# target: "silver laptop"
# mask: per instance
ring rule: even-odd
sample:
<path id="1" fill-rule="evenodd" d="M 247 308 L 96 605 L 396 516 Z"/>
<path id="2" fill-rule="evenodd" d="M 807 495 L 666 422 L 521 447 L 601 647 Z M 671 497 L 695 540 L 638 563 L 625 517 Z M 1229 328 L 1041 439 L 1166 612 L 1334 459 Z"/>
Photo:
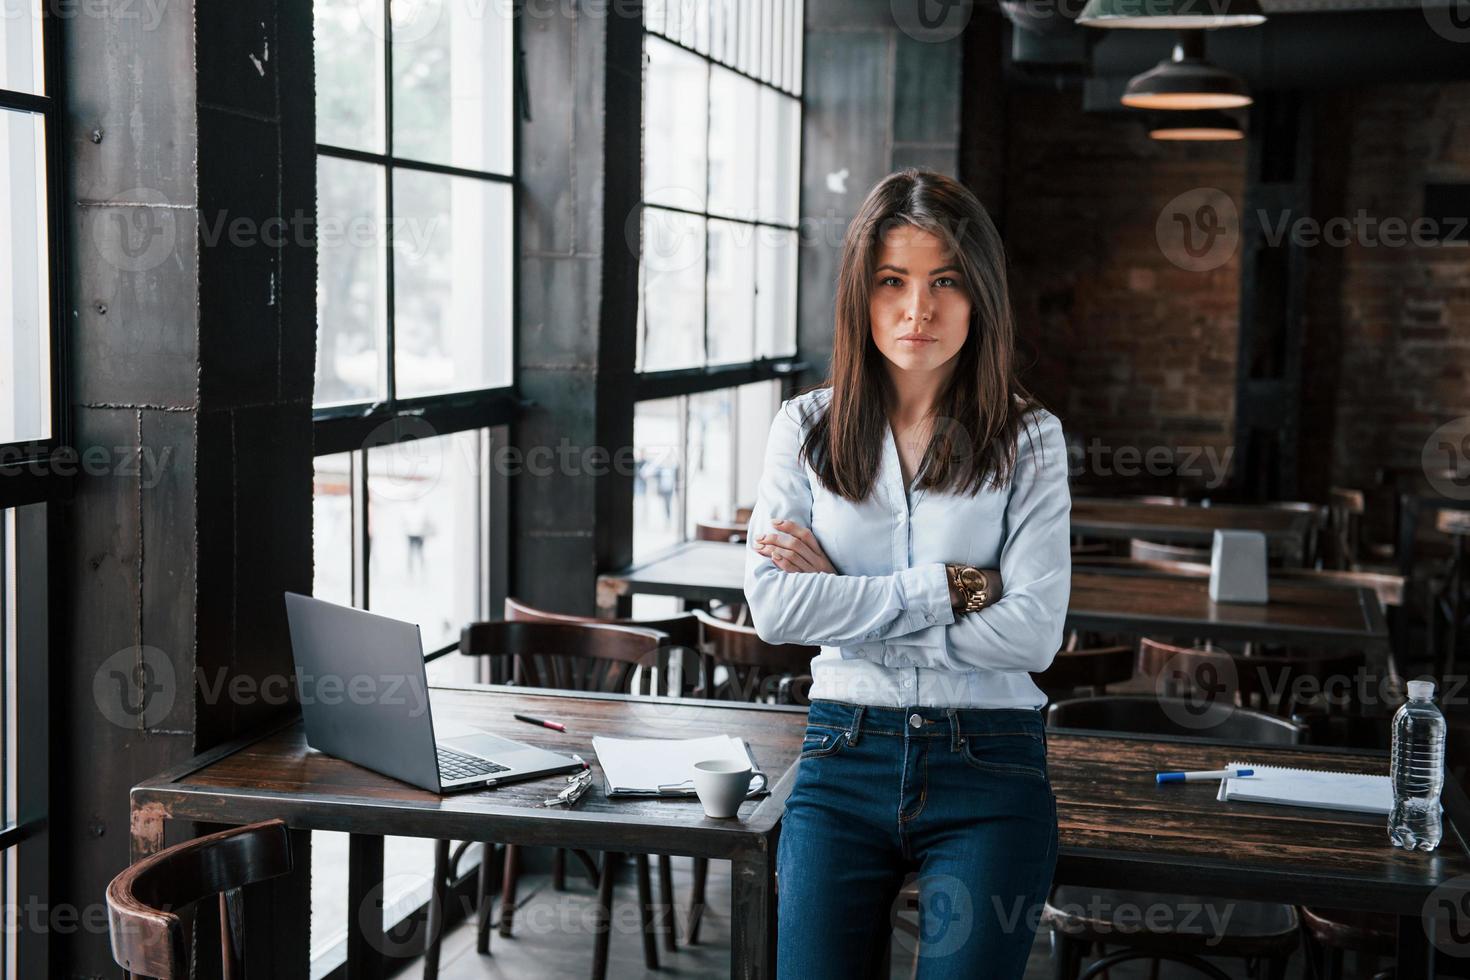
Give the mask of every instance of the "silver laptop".
<path id="1" fill-rule="evenodd" d="M 433 792 L 445 793 L 485 787 L 577 770 L 583 765 L 574 758 L 508 739 L 470 726 L 435 727 L 430 706 L 419 626 L 287 591 L 285 595 L 294 658 L 308 744 L 315 749 Z"/>

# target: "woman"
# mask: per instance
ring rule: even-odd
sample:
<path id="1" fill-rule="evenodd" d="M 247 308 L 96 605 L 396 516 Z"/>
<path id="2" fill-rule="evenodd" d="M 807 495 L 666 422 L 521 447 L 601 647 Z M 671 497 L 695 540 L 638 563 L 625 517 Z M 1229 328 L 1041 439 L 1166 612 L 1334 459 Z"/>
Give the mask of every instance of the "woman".
<path id="1" fill-rule="evenodd" d="M 1056 860 L 1056 812 L 1047 774 L 1041 693 L 1028 674 L 1046 669 L 1060 644 L 1070 585 L 1069 496 L 1063 430 L 1016 379 L 1013 323 L 1000 238 L 979 201 L 956 181 L 935 173 L 906 169 L 874 187 L 845 236 L 837 292 L 831 377 L 824 385 L 784 404 L 773 422 L 752 522 L 744 585 L 755 627 L 766 642 L 822 645 L 812 665 L 811 706 L 798 775 L 783 820 L 778 852 L 779 977 L 850 977 L 868 970 L 884 948 L 899 889 L 917 874 L 921 911 L 920 978 L 1021 978 Z"/>

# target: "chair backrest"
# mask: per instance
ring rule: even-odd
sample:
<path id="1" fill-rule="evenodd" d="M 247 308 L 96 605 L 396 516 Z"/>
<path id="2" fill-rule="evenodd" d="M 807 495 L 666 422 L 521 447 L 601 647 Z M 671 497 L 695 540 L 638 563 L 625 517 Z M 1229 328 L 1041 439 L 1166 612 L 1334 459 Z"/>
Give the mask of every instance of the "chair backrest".
<path id="1" fill-rule="evenodd" d="M 637 628 L 656 630 L 667 634 L 669 645 L 676 647 L 684 647 L 697 650 L 700 644 L 700 624 L 698 619 L 690 613 L 659 619 L 605 618 L 558 613 L 531 606 L 508 596 L 504 603 L 503 618 L 508 621 L 629 626 Z"/>
<path id="2" fill-rule="evenodd" d="M 1134 538 L 1129 540 L 1129 557 L 1140 560 L 1209 563 L 1211 559 L 1211 549 L 1158 543 Z"/>
<path id="3" fill-rule="evenodd" d="M 748 534 L 748 522 L 697 522 L 695 530 L 695 540 L 739 543 L 746 543 Z"/>
<path id="4" fill-rule="evenodd" d="M 1295 708 L 1321 700 L 1327 709 L 1361 708 L 1361 702 L 1353 696 L 1357 685 L 1365 681 L 1366 656 L 1362 651 L 1318 650 L 1294 651 L 1284 655 L 1246 654 L 1223 650 L 1182 647 L 1145 637 L 1140 639 L 1138 661 L 1139 672 L 1152 677 L 1168 672 L 1165 679 L 1180 689 L 1204 692 L 1248 705 L 1257 700 L 1262 708 L 1280 715 L 1289 715 Z"/>
<path id="5" fill-rule="evenodd" d="M 810 674 L 811 659 L 820 653 L 820 647 L 794 644 L 771 644 L 762 640 L 755 629 L 716 618 L 700 610 L 694 610 L 704 629 L 705 647 L 709 654 L 712 668 L 724 667 L 728 674 L 725 687 L 719 692 L 710 692 L 711 684 L 705 684 L 706 694 L 723 693 L 728 700 L 757 701 L 779 694 L 781 679 Z"/>
<path id="6" fill-rule="evenodd" d="M 1278 745 L 1291 745 L 1300 743 L 1303 727 L 1291 721 L 1248 709 L 1216 705 L 1207 717 L 1208 724 L 1190 723 L 1199 717 L 1196 703 L 1190 700 L 1131 695 L 1109 695 L 1056 702 L 1047 708 L 1046 723 L 1051 728 L 1069 728 L 1123 734 L 1166 735 L 1200 739 Z"/>
<path id="7" fill-rule="evenodd" d="M 1436 517 L 1435 526 L 1438 531 L 1445 534 L 1461 537 L 1470 535 L 1470 510 L 1456 509 L 1440 509 Z"/>
<path id="8" fill-rule="evenodd" d="M 1109 684 L 1122 683 L 1134 677 L 1136 651 L 1130 646 L 1112 646 L 1097 648 L 1064 650 L 1057 653 L 1047 670 L 1031 675 L 1049 699 L 1055 700 L 1064 695 L 1070 696 L 1087 687 L 1094 694 L 1101 694 Z"/>
<path id="9" fill-rule="evenodd" d="M 1326 557 L 1334 568 L 1348 569 L 1358 560 L 1361 541 L 1361 525 L 1366 506 L 1365 491 L 1351 488 L 1331 487 L 1328 494 L 1330 555 Z"/>
<path id="10" fill-rule="evenodd" d="M 637 667 L 647 667 L 641 674 L 652 686 L 659 649 L 668 643 L 668 633 L 646 628 L 588 623 L 556 623 L 500 620 L 468 624 L 461 633 L 460 651 L 462 655 L 513 658 L 512 681 L 520 685 L 606 693 L 629 693 Z M 633 693 L 659 693 L 653 690 Z"/>
<path id="11" fill-rule="evenodd" d="M 1405 592 L 1405 576 L 1395 574 L 1334 570 L 1282 568 L 1272 570 L 1272 578 L 1324 585 L 1373 589 L 1384 606 L 1398 607 L 1403 605 Z"/>
<path id="12" fill-rule="evenodd" d="M 1211 568 L 1208 564 L 1194 561 L 1158 560 L 1147 560 L 1128 557 L 1103 555 L 1079 554 L 1073 553 L 1072 563 L 1075 568 L 1094 568 L 1101 571 L 1112 569 L 1123 571 L 1139 571 L 1154 572 L 1189 578 L 1209 578 Z"/>
<path id="13" fill-rule="evenodd" d="M 244 977 L 243 902 L 239 888 L 288 873 L 293 867 L 286 822 L 276 819 L 216 833 L 170 847 L 129 866 L 112 880 L 105 893 L 114 961 L 134 976 L 174 980 L 186 980 L 190 975 L 191 949 L 196 903 L 208 897 L 219 896 L 222 951 L 222 975 L 227 980 Z"/>

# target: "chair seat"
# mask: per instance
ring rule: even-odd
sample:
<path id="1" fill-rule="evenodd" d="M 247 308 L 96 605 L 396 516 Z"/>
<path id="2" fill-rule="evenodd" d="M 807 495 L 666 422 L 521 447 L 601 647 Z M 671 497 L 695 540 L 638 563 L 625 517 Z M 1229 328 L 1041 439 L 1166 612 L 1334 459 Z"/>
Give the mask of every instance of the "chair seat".
<path id="1" fill-rule="evenodd" d="M 1396 921 L 1392 915 L 1384 913 L 1324 908 L 1301 907 L 1300 912 L 1303 923 L 1317 942 L 1324 946 L 1380 955 L 1393 955 L 1397 944 Z"/>
<path id="2" fill-rule="evenodd" d="M 1288 954 L 1298 943 L 1296 910 L 1291 905 L 1239 901 L 1166 893 L 1062 885 L 1054 889 L 1044 909 L 1043 922 L 1074 938 L 1160 953 L 1223 956 L 1271 956 Z"/>

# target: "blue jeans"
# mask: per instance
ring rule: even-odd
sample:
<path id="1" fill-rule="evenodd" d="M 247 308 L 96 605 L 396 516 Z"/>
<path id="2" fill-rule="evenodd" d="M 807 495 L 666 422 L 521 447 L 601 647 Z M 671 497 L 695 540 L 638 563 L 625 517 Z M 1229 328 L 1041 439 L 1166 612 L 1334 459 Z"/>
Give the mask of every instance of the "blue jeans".
<path id="1" fill-rule="evenodd" d="M 1045 731 L 1039 711 L 1029 709 L 887 708 L 818 700 L 811 705 L 798 774 L 782 820 L 778 849 L 778 977 L 802 980 L 862 977 L 871 971 L 893 926 L 893 944 L 918 951 L 920 980 L 1020 980 L 1055 867 L 1057 842 L 1056 802 L 1047 776 Z M 897 893 L 912 878 L 919 886 L 919 937 L 898 923 Z"/>

